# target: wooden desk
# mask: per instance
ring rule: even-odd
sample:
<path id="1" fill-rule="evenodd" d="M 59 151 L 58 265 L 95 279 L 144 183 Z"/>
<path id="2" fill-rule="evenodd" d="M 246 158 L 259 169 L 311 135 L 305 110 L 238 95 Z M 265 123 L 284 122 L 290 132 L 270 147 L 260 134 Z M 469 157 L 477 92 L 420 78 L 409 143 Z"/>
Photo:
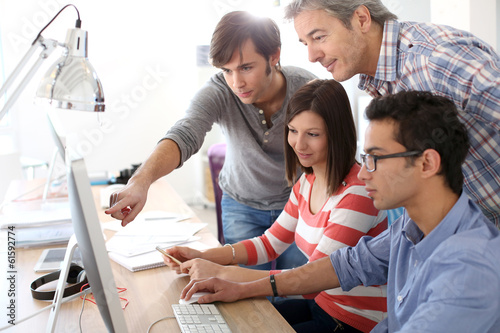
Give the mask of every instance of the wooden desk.
<path id="1" fill-rule="evenodd" d="M 161 267 L 133 273 L 115 262 L 110 261 L 117 287 L 128 288 L 121 296 L 128 299 L 129 303 L 123 313 L 130 333 L 146 332 L 150 324 L 163 317 L 173 315 L 171 304 L 178 303 L 180 292 L 189 281 L 189 277 L 178 275 L 167 267 Z M 216 303 L 233 332 L 293 332 L 293 330 L 266 298 L 257 298 L 230 303 Z M 17 280 L 17 307 L 16 318 L 21 319 L 50 304 L 49 302 L 33 300 L 29 288 L 32 281 L 41 274 L 35 273 L 33 267 L 44 248 L 34 248 L 32 249 L 16 249 Z M 160 180 L 153 184 L 148 195 L 148 200 L 144 210 L 164 210 L 181 213 L 193 213 L 186 204 L 175 192 L 165 180 Z M 79 332 L 78 324 L 82 303 L 80 298 L 62 305 L 57 323 L 57 332 Z M 105 332 L 106 330 L 96 305 L 86 301 L 82 317 L 82 332 Z M 49 311 L 46 311 L 36 317 L 12 327 L 6 332 L 27 332 L 32 333 L 45 332 Z M 175 319 L 167 319 L 154 325 L 151 332 L 181 332 Z M 99 207 L 99 187 L 92 187 L 100 220 L 104 222 L 113 220 Z M 210 246 L 218 246 L 217 240 L 206 228 L 197 234 L 202 237 L 202 241 Z M 5 301 L 0 305 L 4 310 L 1 317 L 5 318 Z M 0 326 L 7 324 L 6 319 L 1 319 Z M 5 238 L 5 232 L 2 232 L 2 245 Z M 190 221 L 200 222 L 196 217 Z M 106 232 L 108 237 L 113 234 Z M 4 293 L 0 299 L 5 299 Z M 5 251 L 6 246 L 0 250 Z"/>

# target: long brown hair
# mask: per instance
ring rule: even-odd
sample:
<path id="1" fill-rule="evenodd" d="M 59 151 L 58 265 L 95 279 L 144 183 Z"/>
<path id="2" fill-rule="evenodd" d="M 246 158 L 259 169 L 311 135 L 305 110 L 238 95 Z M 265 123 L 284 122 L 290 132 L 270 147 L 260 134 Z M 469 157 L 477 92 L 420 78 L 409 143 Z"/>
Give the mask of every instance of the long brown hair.
<path id="1" fill-rule="evenodd" d="M 288 143 L 289 123 L 296 115 L 304 111 L 313 111 L 322 117 L 325 123 L 328 142 L 327 165 L 327 179 L 329 196 L 335 193 L 356 161 L 355 158 L 357 143 L 356 131 L 349 99 L 342 85 L 334 80 L 322 80 L 316 79 L 301 87 L 292 97 L 287 107 L 284 138 L 285 144 L 286 177 L 290 185 L 296 181 L 298 165 L 307 175 L 313 172 L 312 167 L 303 167 L 292 148 Z"/>

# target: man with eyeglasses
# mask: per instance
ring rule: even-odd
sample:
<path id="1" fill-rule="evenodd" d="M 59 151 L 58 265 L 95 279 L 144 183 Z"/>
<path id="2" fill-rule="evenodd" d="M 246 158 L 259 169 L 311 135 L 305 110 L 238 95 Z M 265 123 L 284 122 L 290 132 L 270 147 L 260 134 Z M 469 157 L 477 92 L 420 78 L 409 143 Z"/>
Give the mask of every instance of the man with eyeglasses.
<path id="1" fill-rule="evenodd" d="M 405 208 L 405 213 L 385 231 L 375 238 L 365 236 L 353 247 L 342 248 L 327 257 L 273 276 L 271 280 L 266 278 L 248 283 L 237 283 L 216 279 L 190 282 L 180 297 L 188 298 L 199 289 L 215 292 L 202 298 L 198 302 L 227 301 L 265 295 L 291 295 L 309 293 L 337 287 L 347 291 L 360 285 L 387 285 L 387 316 L 371 332 L 500 332 L 500 263 L 497 258 L 500 248 L 500 232 L 483 214 L 480 209 L 464 192 L 461 166 L 468 150 L 469 142 L 465 126 L 458 120 L 456 107 L 450 100 L 427 92 L 408 91 L 374 99 L 366 109 L 369 125 L 366 131 L 363 164 L 357 177 L 365 182 L 367 191 L 377 209 Z"/>

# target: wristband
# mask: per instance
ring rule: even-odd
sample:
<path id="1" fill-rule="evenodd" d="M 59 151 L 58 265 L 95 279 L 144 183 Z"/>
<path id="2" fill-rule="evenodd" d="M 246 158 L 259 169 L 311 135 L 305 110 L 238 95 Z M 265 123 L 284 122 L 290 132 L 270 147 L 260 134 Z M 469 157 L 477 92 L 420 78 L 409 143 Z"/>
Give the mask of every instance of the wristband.
<path id="1" fill-rule="evenodd" d="M 232 244 L 227 243 L 227 244 L 223 245 L 226 246 L 227 246 L 231 247 L 232 251 L 232 259 L 231 263 L 234 263 L 235 261 L 235 250 Z"/>
<path id="2" fill-rule="evenodd" d="M 270 281 L 272 288 L 273 293 L 273 297 L 278 297 L 279 295 L 277 291 L 276 283 L 274 274 L 271 274 L 270 277 Z"/>

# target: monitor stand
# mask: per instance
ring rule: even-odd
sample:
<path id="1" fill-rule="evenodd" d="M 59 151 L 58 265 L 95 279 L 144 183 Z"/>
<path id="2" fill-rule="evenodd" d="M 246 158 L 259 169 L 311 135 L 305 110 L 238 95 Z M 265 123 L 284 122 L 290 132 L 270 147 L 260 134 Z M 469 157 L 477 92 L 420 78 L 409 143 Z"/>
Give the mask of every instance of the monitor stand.
<path id="1" fill-rule="evenodd" d="M 66 251 L 64 260 L 61 265 L 60 275 L 58 281 L 54 296 L 53 303 L 52 301 L 53 306 L 50 311 L 46 332 L 55 332 L 56 324 L 61 304 L 62 304 L 64 291 L 70 268 L 74 252 L 78 246 L 77 240 L 75 235 L 73 234 L 70 239 L 68 243 Z"/>

